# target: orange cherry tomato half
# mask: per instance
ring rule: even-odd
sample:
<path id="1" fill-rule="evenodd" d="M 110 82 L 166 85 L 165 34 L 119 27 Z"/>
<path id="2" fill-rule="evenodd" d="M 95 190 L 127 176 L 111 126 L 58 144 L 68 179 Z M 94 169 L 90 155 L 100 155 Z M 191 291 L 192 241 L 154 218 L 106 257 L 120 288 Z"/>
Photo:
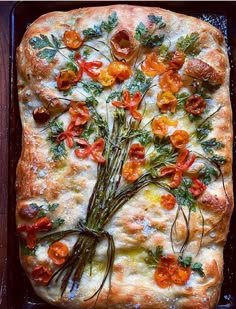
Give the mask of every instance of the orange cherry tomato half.
<path id="1" fill-rule="evenodd" d="M 141 66 L 142 71 L 147 75 L 151 77 L 154 77 L 155 75 L 164 73 L 166 70 L 166 65 L 160 61 L 159 60 L 157 54 L 154 52 L 151 53 L 146 55 L 145 61 L 144 62 Z"/>
<path id="2" fill-rule="evenodd" d="M 161 89 L 163 89 L 163 91 L 170 91 L 174 93 L 178 92 L 181 88 L 183 85 L 182 79 L 180 75 L 172 70 L 170 70 L 166 72 L 161 76 L 159 81 Z"/>
<path id="3" fill-rule="evenodd" d="M 192 180 L 193 182 L 190 188 L 189 189 L 190 192 L 196 197 L 200 195 L 206 190 L 206 186 L 201 180 L 194 178 Z"/>
<path id="4" fill-rule="evenodd" d="M 59 242 L 54 242 L 49 248 L 48 250 L 48 254 L 49 258 L 53 261 L 54 264 L 59 265 L 63 264 L 64 263 L 67 256 L 68 256 L 69 250 L 66 244 L 63 243 L 58 241 Z"/>
<path id="5" fill-rule="evenodd" d="M 189 143 L 190 139 L 189 135 L 186 131 L 182 130 L 176 130 L 170 137 L 171 142 L 174 147 L 178 149 L 182 149 L 183 148 Z"/>
<path id="6" fill-rule="evenodd" d="M 176 126 L 178 122 L 169 119 L 165 116 L 160 116 L 162 117 L 156 118 L 154 119 L 152 123 L 152 132 L 156 135 L 162 138 L 163 137 L 167 135 L 168 131 L 168 126 Z"/>
<path id="7" fill-rule="evenodd" d="M 74 151 L 76 156 L 79 158 L 87 158 L 89 156 L 91 147 L 89 143 L 85 139 L 81 138 L 76 138 L 75 140 L 76 144 L 81 148 L 76 148 Z"/>
<path id="8" fill-rule="evenodd" d="M 172 188 L 176 188 L 181 184 L 182 180 L 183 171 L 178 169 L 176 169 L 176 170 L 172 177 L 171 178 L 170 187 Z"/>
<path id="9" fill-rule="evenodd" d="M 121 81 L 129 79 L 132 73 L 130 66 L 120 61 L 115 61 L 111 63 L 110 63 L 107 68 L 109 74 L 114 77 L 117 78 Z"/>
<path id="10" fill-rule="evenodd" d="M 79 33 L 78 33 L 74 30 L 67 30 L 69 31 L 65 31 L 63 39 L 65 46 L 71 49 L 76 49 L 80 47 L 83 41 L 82 40 Z"/>
<path id="11" fill-rule="evenodd" d="M 177 104 L 177 99 L 173 94 L 173 93 L 169 91 L 164 91 L 166 92 L 160 92 L 157 96 L 157 105 L 160 110 L 162 113 L 166 113 L 169 111 L 171 111 L 173 113 L 175 112 Z"/>
<path id="12" fill-rule="evenodd" d="M 59 143 L 63 141 L 64 140 L 65 140 L 68 147 L 71 148 L 73 147 L 74 143 L 73 139 L 74 135 L 73 133 L 69 131 L 65 131 L 65 132 L 60 133 L 57 138 L 57 142 Z"/>
<path id="13" fill-rule="evenodd" d="M 170 175 L 174 173 L 175 173 L 176 169 L 176 167 L 174 166 L 168 166 L 161 168 L 159 172 L 161 177 Z"/>
<path id="14" fill-rule="evenodd" d="M 134 143 L 136 144 L 132 144 L 128 153 L 129 159 L 132 161 L 136 161 L 140 163 L 140 164 L 144 164 L 145 162 L 145 147 L 138 143 Z"/>
<path id="15" fill-rule="evenodd" d="M 47 268 L 41 265 L 39 265 L 35 267 L 32 272 L 32 279 L 37 282 L 40 283 L 48 283 L 52 276 L 52 272 Z"/>
<path id="16" fill-rule="evenodd" d="M 174 273 L 171 277 L 172 282 L 177 285 L 185 285 L 188 280 L 189 280 L 191 273 L 190 267 L 185 267 L 178 265 Z"/>
<path id="17" fill-rule="evenodd" d="M 99 76 L 100 72 L 99 68 L 101 68 L 103 64 L 101 61 L 97 61 L 87 62 L 84 61 L 81 65 L 82 65 L 84 70 L 87 74 L 89 76 L 92 78 L 97 78 Z"/>
<path id="18" fill-rule="evenodd" d="M 103 68 L 105 69 L 101 69 L 100 73 L 98 77 L 98 81 L 105 87 L 107 87 L 111 86 L 115 83 L 116 79 L 114 76 L 110 75 L 107 68 Z"/>
<path id="19" fill-rule="evenodd" d="M 168 195 L 162 195 L 161 198 L 160 202 L 161 206 L 162 206 L 168 210 L 169 210 L 173 209 L 176 203 L 176 200 L 174 196 L 170 194 L 166 194 Z"/>
<path id="20" fill-rule="evenodd" d="M 154 274 L 154 278 L 158 286 L 162 288 L 166 288 L 172 285 L 172 276 L 175 272 L 177 268 L 177 261 L 176 257 L 172 255 L 168 255 L 167 257 L 163 257 L 159 260 L 159 264 Z"/>
<path id="21" fill-rule="evenodd" d="M 172 55 L 172 57 L 169 63 L 169 69 L 175 70 L 179 70 L 183 65 L 185 61 L 185 54 L 184 52 L 180 50 L 176 50 Z"/>
<path id="22" fill-rule="evenodd" d="M 70 89 L 75 83 L 76 75 L 74 71 L 70 70 L 63 70 L 58 73 L 56 78 L 57 86 L 59 90 L 66 91 Z"/>
<path id="23" fill-rule="evenodd" d="M 90 118 L 89 110 L 87 106 L 83 103 L 85 102 L 72 102 L 70 107 L 69 112 L 72 117 L 72 120 L 75 121 L 75 126 L 77 126 L 85 124 Z"/>
<path id="24" fill-rule="evenodd" d="M 133 181 L 137 180 L 142 173 L 141 168 L 140 170 L 139 163 L 136 161 L 129 161 L 125 163 L 122 170 L 122 174 L 124 178 L 128 181 L 134 182 Z"/>

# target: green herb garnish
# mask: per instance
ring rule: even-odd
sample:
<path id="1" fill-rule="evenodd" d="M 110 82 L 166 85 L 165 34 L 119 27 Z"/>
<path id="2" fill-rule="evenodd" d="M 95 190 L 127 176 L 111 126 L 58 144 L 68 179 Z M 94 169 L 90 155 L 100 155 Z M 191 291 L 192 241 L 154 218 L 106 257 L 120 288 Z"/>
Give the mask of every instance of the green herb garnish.
<path id="1" fill-rule="evenodd" d="M 52 229 L 53 230 L 57 229 L 57 228 L 65 223 L 65 220 L 59 217 L 60 218 L 58 218 L 53 222 Z"/>
<path id="2" fill-rule="evenodd" d="M 131 95 L 132 95 L 138 91 L 140 91 L 142 94 L 146 92 L 151 85 L 152 81 L 152 79 L 151 78 L 147 78 L 145 74 L 140 70 L 137 70 L 134 75 L 130 83 L 127 88 L 130 91 Z"/>
<path id="3" fill-rule="evenodd" d="M 147 252 L 148 256 L 144 259 L 145 263 L 150 267 L 157 268 L 159 263 L 160 258 L 163 256 L 163 246 L 157 246 L 155 250 L 154 251 L 150 250 L 147 250 Z"/>
<path id="4" fill-rule="evenodd" d="M 190 266 L 192 262 L 192 257 L 190 256 L 188 256 L 184 258 L 181 256 L 179 256 L 178 260 L 179 264 L 183 266 L 184 267 L 190 267 Z"/>
<path id="5" fill-rule="evenodd" d="M 191 210 L 196 211 L 196 203 L 195 199 L 193 195 L 189 190 L 192 184 L 192 180 L 186 177 L 184 177 L 180 186 L 177 187 L 179 188 L 171 189 L 171 193 L 175 196 L 176 199 L 178 204 L 182 206 L 186 206 Z"/>
<path id="6" fill-rule="evenodd" d="M 216 140 L 216 138 L 211 138 L 211 139 L 204 141 L 200 143 L 204 151 L 205 152 L 211 155 L 215 154 L 214 153 L 214 150 L 220 149 L 224 147 L 224 144 L 221 142 Z"/>
<path id="7" fill-rule="evenodd" d="M 91 93 L 91 94 L 96 96 L 101 94 L 104 89 L 102 85 L 98 82 L 94 81 L 86 81 L 81 82 L 83 88 L 87 93 Z"/>
<path id="8" fill-rule="evenodd" d="M 53 159 L 56 161 L 61 159 L 66 156 L 66 150 L 65 146 L 64 141 L 58 143 L 57 138 L 63 131 L 64 133 L 63 124 L 63 123 L 58 121 L 54 121 L 49 124 L 49 127 L 50 131 L 47 138 L 48 142 L 49 140 L 52 144 L 51 148 L 50 146 L 50 151 L 53 155 Z"/>
<path id="9" fill-rule="evenodd" d="M 50 40 L 46 35 L 40 34 L 40 36 L 31 38 L 29 41 L 29 43 L 32 47 L 33 49 L 38 50 L 42 50 L 38 52 L 37 55 L 39 58 L 47 60 L 49 63 L 53 61 L 61 45 L 61 41 L 58 40 L 55 36 L 51 34 L 51 42 Z"/>
<path id="10" fill-rule="evenodd" d="M 208 185 L 209 184 L 219 176 L 219 172 L 213 167 L 209 166 L 204 166 L 199 172 L 199 179 L 206 185 Z"/>
<path id="11" fill-rule="evenodd" d="M 181 37 L 177 40 L 176 49 L 181 50 L 187 55 L 194 56 L 200 53 L 199 33 L 194 32 L 189 35 L 183 36 Z"/>
<path id="12" fill-rule="evenodd" d="M 200 263 L 193 263 L 195 264 L 191 266 L 191 269 L 196 272 L 201 276 L 199 277 L 204 277 L 205 275 L 204 271 L 203 270 L 202 264 Z"/>
<path id="13" fill-rule="evenodd" d="M 135 31 L 135 37 L 142 45 L 153 48 L 154 47 L 161 46 L 164 40 L 164 34 L 159 35 L 155 34 L 154 33 L 157 28 L 159 28 L 158 23 L 156 26 L 154 31 L 150 32 L 149 31 L 147 27 L 141 22 L 140 22 Z M 165 26 L 163 22 L 161 22 L 162 27 L 164 27 Z"/>

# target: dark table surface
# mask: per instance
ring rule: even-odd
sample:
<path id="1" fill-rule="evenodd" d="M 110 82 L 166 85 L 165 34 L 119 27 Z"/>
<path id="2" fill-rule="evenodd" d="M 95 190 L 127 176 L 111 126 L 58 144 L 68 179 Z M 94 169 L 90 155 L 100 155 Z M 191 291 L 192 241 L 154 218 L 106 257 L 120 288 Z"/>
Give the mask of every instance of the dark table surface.
<path id="1" fill-rule="evenodd" d="M 8 179 L 8 122 L 9 112 L 8 107 L 9 97 L 9 49 L 10 15 L 10 11 L 14 4 L 14 2 L 0 2 L 0 72 L 0 308 L 7 308 L 6 295 L 6 274 L 7 252 L 7 223 Z"/>

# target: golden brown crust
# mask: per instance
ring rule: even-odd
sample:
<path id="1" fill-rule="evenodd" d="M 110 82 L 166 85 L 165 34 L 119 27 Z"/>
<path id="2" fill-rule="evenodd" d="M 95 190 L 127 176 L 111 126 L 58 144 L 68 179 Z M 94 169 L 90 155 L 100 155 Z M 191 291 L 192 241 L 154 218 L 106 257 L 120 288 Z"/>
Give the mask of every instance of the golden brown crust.
<path id="1" fill-rule="evenodd" d="M 175 51 L 177 39 L 193 32 L 199 32 L 201 52 L 197 57 L 187 58 L 180 74 L 217 84 L 219 88 L 214 92 L 209 106 L 214 111 L 222 106 L 212 120 L 213 130 L 210 134 L 210 138 L 219 138 L 225 146 L 215 152 L 228 160 L 221 168 L 222 174 L 212 183 L 198 200 L 198 207 L 201 211 L 191 213 L 189 243 L 186 254 L 203 263 L 205 278 L 193 273 L 189 281 L 183 286 L 172 285 L 168 290 L 158 287 L 153 278 L 155 270 L 145 265 L 146 250 L 160 245 L 164 246 L 166 253 L 173 253 L 170 235 L 175 219 L 174 245 L 178 251 L 189 233 L 184 220 L 188 215 L 188 207 L 183 208 L 182 213 L 175 210 L 169 211 L 160 206 L 160 196 L 167 191 L 152 186 L 145 188 L 119 210 L 105 230 L 113 235 L 116 247 L 116 255 L 110 292 L 108 284 L 103 289 L 98 299 L 96 308 L 108 308 L 112 309 L 125 307 L 146 309 L 151 308 L 214 308 L 218 300 L 223 276 L 223 246 L 227 236 L 230 218 L 233 207 L 232 180 L 232 119 L 229 96 L 229 65 L 224 40 L 220 31 L 207 23 L 191 17 L 158 8 L 119 5 L 113 6 L 80 9 L 67 12 L 54 12 L 41 16 L 27 30 L 20 45 L 17 50 L 18 88 L 22 125 L 23 124 L 22 151 L 17 170 L 17 225 L 25 224 L 26 220 L 22 219 L 19 214 L 21 208 L 25 205 L 32 203 L 42 204 L 59 203 L 59 207 L 51 214 L 51 220 L 60 216 L 66 219 L 65 228 L 71 228 L 80 218 L 85 218 L 87 203 L 96 179 L 96 164 L 90 159 L 82 161 L 69 154 L 67 160 L 53 161 L 49 150 L 50 146 L 47 140 L 47 132 L 44 127 L 34 122 L 32 115 L 33 109 L 42 105 L 50 111 L 51 116 L 58 115 L 67 109 L 66 100 L 61 99 L 62 95 L 56 87 L 55 79 L 58 71 L 65 68 L 65 61 L 59 52 L 50 63 L 37 56 L 38 51 L 29 44 L 29 40 L 41 34 L 49 36 L 53 34 L 58 38 L 62 38 L 65 31 L 73 28 L 83 37 L 82 30 L 107 19 L 114 10 L 118 14 L 119 24 L 109 35 L 112 50 L 116 58 L 128 60 L 132 65 L 138 54 L 140 64 L 144 59 L 143 55 L 149 52 L 145 49 L 138 53 L 139 43 L 135 38 L 135 28 L 141 21 L 150 30 L 153 26 L 147 18 L 149 14 L 161 15 L 166 24 L 165 28 L 159 30 L 158 34 L 165 34 L 171 50 Z M 73 299 L 65 295 L 61 298 L 59 288 L 53 285 L 48 288 L 31 280 L 36 293 L 48 302 L 58 306 L 69 308 L 91 308 L 95 299 L 85 301 L 98 287 L 103 275 L 106 246 L 104 241 L 99 244 L 94 264 L 92 278 L 87 268 L 81 284 L 79 294 Z M 47 248 L 39 247 L 35 258 L 21 253 L 21 261 L 30 279 L 32 270 L 39 262 L 55 271 L 56 267 L 47 257 Z M 152 102 L 156 100 L 157 89 L 149 89 L 147 103 L 151 105 L 147 122 L 151 120 L 152 115 L 156 115 L 156 106 Z M 189 120 L 184 120 L 178 124 L 180 129 L 187 125 L 192 134 L 196 128 Z M 193 143 L 188 148 L 194 152 L 203 154 L 198 145 Z M 82 100 L 80 94 L 74 92 L 70 97 L 74 100 Z M 99 54 L 93 51 L 91 60 L 98 60 Z M 73 246 L 73 239 L 65 239 L 69 247 Z M 202 238 L 202 218 L 204 218 L 204 237 Z M 103 104 L 102 111 L 104 115 L 105 99 L 101 99 Z M 184 116 L 177 113 L 175 120 Z M 104 52 L 104 44 L 98 46 Z M 64 114 L 63 122 L 69 121 Z M 200 167 L 202 163 L 199 158 L 197 163 Z M 192 90 L 191 85 L 184 90 Z M 111 92 L 108 88 L 105 97 Z"/>

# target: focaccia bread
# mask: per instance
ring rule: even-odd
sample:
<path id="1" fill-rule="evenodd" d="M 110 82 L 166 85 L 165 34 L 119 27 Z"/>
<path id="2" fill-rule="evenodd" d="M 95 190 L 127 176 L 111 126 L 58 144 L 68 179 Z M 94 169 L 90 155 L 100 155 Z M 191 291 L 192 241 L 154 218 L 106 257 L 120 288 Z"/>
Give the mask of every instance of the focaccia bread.
<path id="1" fill-rule="evenodd" d="M 214 308 L 218 301 L 223 277 L 223 247 L 226 240 L 233 206 L 232 179 L 232 119 L 229 92 L 229 66 L 226 45 L 220 31 L 202 20 L 158 8 L 123 5 L 114 5 L 104 7 L 84 8 L 66 12 L 52 12 L 38 18 L 27 30 L 17 51 L 18 87 L 20 111 L 23 131 L 22 136 L 22 151 L 17 170 L 17 228 L 20 240 L 20 260 L 36 293 L 44 300 L 59 307 L 74 308 L 198 308 Z"/>

